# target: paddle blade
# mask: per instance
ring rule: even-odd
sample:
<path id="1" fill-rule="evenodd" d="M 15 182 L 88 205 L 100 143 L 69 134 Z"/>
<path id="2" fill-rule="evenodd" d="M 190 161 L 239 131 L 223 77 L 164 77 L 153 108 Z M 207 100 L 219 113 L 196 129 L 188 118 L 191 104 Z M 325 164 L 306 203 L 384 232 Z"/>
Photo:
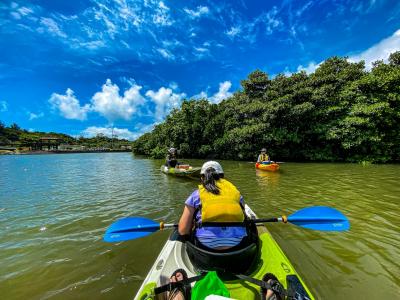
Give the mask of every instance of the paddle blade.
<path id="1" fill-rule="evenodd" d="M 288 217 L 288 222 L 296 225 L 301 227 L 315 230 L 328 231 L 344 231 L 349 230 L 350 224 L 346 216 L 336 209 L 330 207 L 320 206 L 315 206 L 302 209 L 296 212 Z"/>
<path id="2" fill-rule="evenodd" d="M 154 232 L 160 230 L 160 224 L 150 219 L 145 218 L 141 217 L 129 217 L 127 218 L 121 219 L 112 224 L 106 231 L 104 237 L 104 241 L 109 242 L 117 242 L 135 239 L 143 237 L 149 235 Z"/>

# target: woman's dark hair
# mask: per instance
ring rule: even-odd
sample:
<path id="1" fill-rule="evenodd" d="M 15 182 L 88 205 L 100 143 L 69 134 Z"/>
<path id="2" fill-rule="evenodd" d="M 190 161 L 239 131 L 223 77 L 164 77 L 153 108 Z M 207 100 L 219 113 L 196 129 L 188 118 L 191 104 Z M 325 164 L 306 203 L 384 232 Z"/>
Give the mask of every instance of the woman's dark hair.
<path id="1" fill-rule="evenodd" d="M 211 167 L 206 169 L 205 174 L 201 174 L 201 182 L 204 187 L 207 191 L 216 195 L 220 194 L 220 192 L 218 186 L 216 185 L 216 181 L 224 177 L 224 174 L 218 174 L 214 168 Z"/>

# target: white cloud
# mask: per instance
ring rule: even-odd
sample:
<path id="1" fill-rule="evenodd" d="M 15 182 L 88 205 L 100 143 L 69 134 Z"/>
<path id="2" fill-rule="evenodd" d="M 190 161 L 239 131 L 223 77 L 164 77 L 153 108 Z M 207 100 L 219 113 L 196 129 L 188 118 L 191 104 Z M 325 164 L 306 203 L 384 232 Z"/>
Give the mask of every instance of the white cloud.
<path id="1" fill-rule="evenodd" d="M 241 32 L 241 30 L 240 26 L 232 26 L 230 30 L 225 33 L 231 38 L 235 37 L 237 35 Z"/>
<path id="2" fill-rule="evenodd" d="M 52 33 L 52 34 L 63 38 L 67 38 L 67 35 L 62 31 L 57 23 L 57 22 L 50 18 L 46 18 L 42 17 L 40 23 L 41 24 L 45 26 L 48 32 Z"/>
<path id="3" fill-rule="evenodd" d="M 87 104 L 81 107 L 79 100 L 75 96 L 73 90 L 68 88 L 65 95 L 58 94 L 53 92 L 49 101 L 52 106 L 52 108 L 58 110 L 62 116 L 68 119 L 84 120 L 87 118 L 87 114 L 90 110 L 90 105 Z"/>
<path id="4" fill-rule="evenodd" d="M 102 3 L 97 3 L 98 7 L 93 8 L 94 16 L 94 18 L 102 23 L 101 26 L 103 34 L 107 33 L 111 40 L 114 40 L 115 35 L 118 31 L 119 29 L 117 23 L 119 23 L 119 19 L 123 19 L 122 15 L 118 14 L 118 10 L 114 9 L 115 8 L 111 6 L 109 7 L 107 6 Z M 92 31 L 91 34 L 93 34 L 93 27 L 92 29 L 90 25 L 86 30 Z"/>
<path id="5" fill-rule="evenodd" d="M 210 54 L 210 50 L 208 48 L 202 47 L 194 47 L 194 53 L 193 51 L 194 56 L 198 58 L 199 59 L 203 58 L 203 57 L 211 55 Z M 204 42 L 203 46 L 205 44 Z"/>
<path id="6" fill-rule="evenodd" d="M 208 97 L 207 93 L 205 91 L 201 91 L 200 93 L 193 96 L 190 98 L 197 99 L 207 99 Z"/>
<path id="7" fill-rule="evenodd" d="M 119 94 L 119 87 L 115 84 L 112 83 L 110 79 L 107 79 L 105 84 L 102 87 L 102 91 L 97 93 L 93 96 L 91 101 L 92 105 L 92 110 L 97 112 L 103 116 L 110 121 L 113 121 L 119 119 L 123 119 L 127 120 L 131 119 L 132 115 L 137 111 L 137 107 L 143 104 L 145 100 L 140 93 L 142 87 L 136 84 L 132 85 L 129 89 L 125 91 L 122 97 Z"/>
<path id="8" fill-rule="evenodd" d="M 204 53 L 209 51 L 209 49 L 202 47 L 194 47 L 194 49 L 198 52 Z"/>
<path id="9" fill-rule="evenodd" d="M 148 90 L 143 97 L 140 92 L 142 87 L 136 84 L 132 78 L 122 78 L 123 81 L 131 84 L 131 87 L 124 92 L 123 96 L 120 95 L 118 86 L 112 83 L 110 79 L 107 79 L 101 90 L 92 96 L 91 103 L 81 106 L 79 100 L 75 97 L 74 93 L 71 89 L 67 89 L 65 96 L 53 93 L 49 101 L 53 108 L 58 110 L 63 117 L 70 119 L 86 120 L 88 112 L 96 112 L 107 119 L 110 122 L 120 119 L 131 120 L 134 114 L 138 112 L 139 108 L 145 111 L 148 110 L 148 117 L 152 117 L 155 123 L 162 121 L 170 112 L 174 108 L 178 108 L 181 104 L 186 95 L 185 93 L 178 93 L 179 89 L 178 84 L 172 81 L 168 87 L 161 87 L 157 90 Z M 204 91 L 192 97 L 196 99 L 205 98 L 214 103 L 219 103 L 224 99 L 229 97 L 233 94 L 229 91 L 232 85 L 230 81 L 220 82 L 218 91 L 210 97 Z M 30 120 L 43 117 L 43 113 L 37 114 L 29 112 Z M 150 112 L 150 109 L 155 106 L 154 112 Z"/>
<path id="10" fill-rule="evenodd" d="M 122 139 L 133 140 L 141 134 L 139 133 L 132 132 L 125 128 L 100 127 L 94 126 L 90 126 L 81 132 L 81 134 L 85 137 L 94 137 L 98 135 L 98 134 L 102 134 L 108 137 L 112 137 L 112 134 L 115 138 Z"/>
<path id="11" fill-rule="evenodd" d="M 210 101 L 214 103 L 219 103 L 223 100 L 231 96 L 233 94 L 228 90 L 230 89 L 232 85 L 230 81 L 226 81 L 219 84 L 219 91 L 216 93 L 211 97 L 210 96 Z"/>
<path id="12" fill-rule="evenodd" d="M 162 41 L 162 45 L 166 48 L 174 48 L 182 46 L 184 46 L 184 44 L 176 39 L 173 39 L 169 40 L 164 40 Z"/>
<path id="13" fill-rule="evenodd" d="M 172 53 L 165 49 L 159 48 L 158 47 L 157 52 L 158 52 L 165 58 L 171 60 L 173 60 L 175 57 Z"/>
<path id="14" fill-rule="evenodd" d="M 36 114 L 32 112 L 28 112 L 27 115 L 28 113 L 29 120 L 32 120 L 40 118 L 44 116 L 44 113 L 43 112 Z"/>
<path id="15" fill-rule="evenodd" d="M 311 62 L 306 66 L 299 65 L 297 68 L 297 72 L 304 71 L 308 74 L 310 74 L 314 72 L 315 72 L 316 69 L 320 64 L 321 63 L 317 64 L 316 63 L 312 61 L 313 62 Z"/>
<path id="16" fill-rule="evenodd" d="M 349 61 L 356 62 L 361 60 L 365 61 L 367 69 L 370 69 L 372 66 L 372 62 L 379 60 L 387 61 L 390 54 L 396 51 L 400 51 L 400 28 L 391 36 L 382 40 L 368 49 L 356 55 L 349 56 Z"/>
<path id="17" fill-rule="evenodd" d="M 163 10 L 169 10 L 169 8 L 165 5 L 163 1 L 160 1 L 159 4 L 159 8 Z"/>
<path id="18" fill-rule="evenodd" d="M 172 90 L 176 90 L 178 88 L 178 84 L 175 82 L 171 82 L 169 85 L 169 86 Z"/>
<path id="19" fill-rule="evenodd" d="M 154 129 L 154 127 L 158 124 L 160 123 L 156 122 L 155 123 L 147 124 L 137 123 L 135 127 L 135 133 L 139 136 L 145 133 L 149 132 Z"/>
<path id="20" fill-rule="evenodd" d="M 150 98 L 154 102 L 156 106 L 155 115 L 156 120 L 159 121 L 163 119 L 173 108 L 179 107 L 182 100 L 186 95 L 185 93 L 178 94 L 173 92 L 170 88 L 161 87 L 157 92 L 150 90 L 146 92 L 146 96 Z"/>
<path id="21" fill-rule="evenodd" d="M 372 63 L 378 60 L 382 60 L 387 62 L 390 54 L 396 51 L 400 51 L 400 28 L 391 36 L 382 40 L 368 49 L 356 55 L 349 56 L 348 60 L 351 62 L 358 62 L 364 59 L 367 69 L 371 69 Z M 319 66 L 323 62 L 317 63 L 312 61 L 306 66 L 299 65 L 297 68 L 297 72 L 304 70 L 308 74 L 313 73 Z"/>
<path id="22" fill-rule="evenodd" d="M 234 16 L 235 24 L 228 30 L 224 32 L 228 37 L 232 39 L 235 37 L 245 40 L 250 43 L 254 43 L 257 39 L 258 36 L 265 35 L 270 35 L 274 32 L 278 30 L 282 30 L 284 24 L 279 15 L 279 11 L 275 5 L 271 10 L 264 12 L 248 21 L 244 20 L 241 15 Z"/>
<path id="23" fill-rule="evenodd" d="M 204 6 L 198 6 L 196 10 L 192 10 L 187 8 L 184 8 L 184 11 L 192 18 L 198 18 L 209 13 L 209 11 L 208 7 Z"/>
<path id="24" fill-rule="evenodd" d="M 0 101 L 0 112 L 4 112 L 8 111 L 8 105 L 6 101 Z"/>
<path id="25" fill-rule="evenodd" d="M 17 20 L 20 20 L 21 19 L 21 15 L 17 12 L 12 12 L 10 13 L 13 18 Z"/>
<path id="26" fill-rule="evenodd" d="M 29 15 L 33 13 L 33 10 L 30 8 L 22 6 L 23 7 L 18 7 L 18 3 L 14 3 L 9 7 L 15 11 L 11 11 L 10 14 L 14 19 L 19 20 L 23 17 Z"/>
<path id="27" fill-rule="evenodd" d="M 206 91 L 202 91 L 199 93 L 191 97 L 193 99 L 208 99 L 210 102 L 215 103 L 219 103 L 223 100 L 233 95 L 232 94 L 229 90 L 230 89 L 232 85 L 230 81 L 224 81 L 219 84 L 219 90 L 215 94 L 210 97 L 208 97 L 208 95 Z"/>
<path id="28" fill-rule="evenodd" d="M 70 44 L 71 48 L 76 49 L 80 49 L 85 48 L 89 50 L 94 50 L 105 47 L 106 45 L 104 41 L 98 40 L 93 41 L 83 42 L 76 40 L 72 40 L 74 41 Z"/>
<path id="29" fill-rule="evenodd" d="M 20 15 L 25 16 L 33 13 L 33 10 L 31 8 L 25 7 L 21 7 L 17 9 L 19 10 L 18 11 Z"/>
<path id="30" fill-rule="evenodd" d="M 123 76 L 119 78 L 120 81 L 129 85 L 130 86 L 136 85 L 136 82 L 134 78 L 130 77 L 127 77 Z"/>
<path id="31" fill-rule="evenodd" d="M 153 16 L 153 23 L 160 26 L 169 26 L 173 24 L 173 22 L 170 18 L 169 13 L 169 7 L 167 7 L 163 1 L 160 1 L 158 5 L 158 8 L 154 11 L 156 12 Z"/>
<path id="32" fill-rule="evenodd" d="M 255 23 L 254 25 L 259 22 L 264 24 L 266 33 L 268 35 L 272 34 L 275 29 L 278 28 L 283 25 L 282 21 L 277 17 L 278 13 L 278 10 L 275 5 L 271 10 L 266 13 L 262 14 L 259 18 L 257 18 Z"/>
<path id="33" fill-rule="evenodd" d="M 81 107 L 79 100 L 75 98 L 74 93 L 71 89 L 67 89 L 66 95 L 61 95 L 54 93 L 49 100 L 53 108 L 57 109 L 64 118 L 82 120 L 86 119 L 88 112 L 97 112 L 111 122 L 119 119 L 130 120 L 134 114 L 138 111 L 139 107 L 145 104 L 146 100 L 140 93 L 142 87 L 136 84 L 131 77 L 123 82 L 130 82 L 131 87 L 124 92 L 123 97 L 119 93 L 119 87 L 108 79 L 102 87 L 102 90 L 94 94 L 91 100 L 91 103 Z M 173 91 L 178 90 L 178 85 L 173 81 L 169 88 L 161 87 L 158 91 L 148 90 L 145 94 L 149 101 L 155 103 L 155 112 L 150 114 L 156 121 L 160 121 L 174 108 L 179 107 L 182 100 L 186 95 L 185 93 L 177 93 Z M 42 116 L 32 114 L 32 119 Z"/>
<path id="34" fill-rule="evenodd" d="M 312 6 L 313 2 L 311 1 L 307 2 L 306 4 L 296 11 L 296 13 L 295 13 L 297 17 L 299 17 L 308 9 Z"/>

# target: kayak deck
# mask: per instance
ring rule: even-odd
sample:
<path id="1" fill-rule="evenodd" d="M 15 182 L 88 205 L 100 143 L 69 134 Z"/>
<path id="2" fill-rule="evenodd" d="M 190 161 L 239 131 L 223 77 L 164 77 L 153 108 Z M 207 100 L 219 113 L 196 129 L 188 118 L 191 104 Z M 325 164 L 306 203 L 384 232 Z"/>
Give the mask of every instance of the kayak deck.
<path id="1" fill-rule="evenodd" d="M 151 295 L 154 287 L 163 285 L 169 283 L 169 279 L 171 275 L 176 269 L 181 268 L 185 269 L 189 278 L 198 275 L 187 254 L 185 244 L 177 240 L 178 236 L 176 230 L 171 236 L 164 246 L 134 299 L 136 300 L 153 299 L 159 299 Z M 248 276 L 261 280 L 265 273 L 273 273 L 286 289 L 288 289 L 287 280 L 291 278 L 300 282 L 310 299 L 314 299 L 310 292 L 290 262 L 272 236 L 264 225 L 257 226 L 260 242 L 261 253 L 259 262 L 254 271 Z M 223 281 L 230 292 L 230 297 L 234 299 L 260 299 L 259 287 L 247 281 L 241 280 Z M 257 218 L 254 213 L 246 204 L 246 214 L 252 218 Z"/>
<path id="2" fill-rule="evenodd" d="M 267 164 L 256 163 L 255 167 L 258 169 L 266 171 L 278 171 L 280 167 L 279 164 L 275 163 Z"/>

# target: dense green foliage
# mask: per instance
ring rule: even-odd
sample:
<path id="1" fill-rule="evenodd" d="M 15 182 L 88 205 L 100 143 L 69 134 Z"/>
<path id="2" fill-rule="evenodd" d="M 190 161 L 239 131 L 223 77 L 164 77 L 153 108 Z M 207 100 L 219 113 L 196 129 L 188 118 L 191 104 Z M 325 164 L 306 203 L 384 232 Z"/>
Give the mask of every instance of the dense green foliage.
<path id="1" fill-rule="evenodd" d="M 29 147 L 39 142 L 41 137 L 54 137 L 59 138 L 61 143 L 73 145 L 79 145 L 84 146 L 87 148 L 111 148 L 118 149 L 122 146 L 126 146 L 131 145 L 130 141 L 123 139 L 112 139 L 99 133 L 96 137 L 88 138 L 81 137 L 77 138 L 64 134 L 57 133 L 51 132 L 47 133 L 43 132 L 32 132 L 22 129 L 15 123 L 7 127 L 0 121 L 0 145 L 19 147 Z"/>
<path id="2" fill-rule="evenodd" d="M 157 125 L 152 132 L 144 134 L 133 143 L 134 153 L 160 157 L 164 156 L 166 148 L 173 146 L 179 148 L 182 156 L 203 158 L 210 157 L 225 159 L 254 159 L 262 147 L 266 147 L 271 158 L 282 160 L 358 161 L 384 162 L 399 161 L 400 155 L 400 52 L 391 54 L 388 64 L 377 60 L 370 71 L 365 70 L 364 62 L 355 63 L 349 62 L 346 58 L 332 57 L 321 64 L 314 73 L 308 75 L 304 71 L 287 76 L 279 75 L 272 79 L 266 74 L 258 70 L 250 74 L 247 79 L 241 82 L 243 89 L 217 105 L 204 100 L 185 100 L 179 109 L 173 110 L 162 124 Z"/>

